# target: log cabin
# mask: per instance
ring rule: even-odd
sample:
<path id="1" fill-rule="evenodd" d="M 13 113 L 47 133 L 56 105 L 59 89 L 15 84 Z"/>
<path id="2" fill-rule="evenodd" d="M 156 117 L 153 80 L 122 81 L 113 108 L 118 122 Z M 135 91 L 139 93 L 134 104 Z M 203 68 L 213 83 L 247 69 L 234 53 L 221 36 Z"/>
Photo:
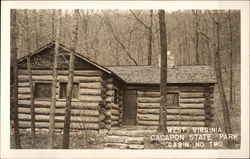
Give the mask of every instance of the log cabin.
<path id="1" fill-rule="evenodd" d="M 149 129 L 156 129 L 159 122 L 160 94 L 159 88 L 160 74 L 160 70 L 158 66 L 118 66 L 104 67 L 90 60 L 79 53 L 75 53 L 75 65 L 71 113 L 71 129 L 80 130 L 94 130 L 98 131 L 127 126 Z M 213 94 L 214 86 L 216 82 L 213 70 L 210 66 L 176 66 L 169 61 L 167 84 L 167 126 L 205 126 L 209 127 L 211 125 L 213 104 Z M 18 60 L 18 110 L 19 124 L 20 128 L 30 128 L 31 123 L 30 102 L 31 97 L 27 67 L 27 57 L 30 55 L 33 84 L 34 99 L 36 119 L 35 124 L 36 128 L 48 129 L 51 99 L 52 70 L 55 44 L 52 42 L 45 46 L 23 57 Z M 55 128 L 60 130 L 64 128 L 65 100 L 68 76 L 68 65 L 70 49 L 60 43 L 59 55 L 56 100 L 56 107 Z"/>

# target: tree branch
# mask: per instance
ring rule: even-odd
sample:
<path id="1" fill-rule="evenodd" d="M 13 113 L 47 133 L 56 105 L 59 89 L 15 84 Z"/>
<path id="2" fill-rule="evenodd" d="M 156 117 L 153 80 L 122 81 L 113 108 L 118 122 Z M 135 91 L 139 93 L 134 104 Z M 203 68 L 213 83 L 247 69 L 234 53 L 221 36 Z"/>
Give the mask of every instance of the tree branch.
<path id="1" fill-rule="evenodd" d="M 139 22 L 146 28 L 149 29 L 151 27 L 148 26 L 139 19 L 134 13 L 131 9 L 129 10 L 137 20 Z"/>
<path id="2" fill-rule="evenodd" d="M 136 61 L 130 54 L 127 50 L 123 43 L 121 42 L 119 38 L 115 35 L 114 30 L 109 20 L 108 19 L 107 15 L 104 13 L 106 20 L 110 28 L 112 34 L 115 39 L 120 45 L 126 53 L 130 59 L 134 62 L 135 65 L 138 65 Z"/>

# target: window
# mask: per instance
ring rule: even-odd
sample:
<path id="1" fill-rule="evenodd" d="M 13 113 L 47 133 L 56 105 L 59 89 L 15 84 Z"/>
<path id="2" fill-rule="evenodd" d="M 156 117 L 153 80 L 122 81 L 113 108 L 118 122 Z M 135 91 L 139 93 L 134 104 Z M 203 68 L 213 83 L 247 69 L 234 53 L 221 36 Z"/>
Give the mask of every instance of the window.
<path id="1" fill-rule="evenodd" d="M 61 99 L 65 99 L 66 97 L 67 87 L 67 83 L 60 83 L 60 94 L 59 98 Z M 72 98 L 74 99 L 78 99 L 79 85 L 78 83 L 73 83 Z"/>
<path id="2" fill-rule="evenodd" d="M 34 96 L 34 98 L 49 99 L 51 98 L 51 83 L 35 83 Z"/>
<path id="3" fill-rule="evenodd" d="M 178 93 L 168 92 L 167 95 L 167 106 L 179 106 L 179 94 Z"/>
<path id="4" fill-rule="evenodd" d="M 116 89 L 114 89 L 114 104 L 117 104 L 118 102 L 118 90 Z"/>

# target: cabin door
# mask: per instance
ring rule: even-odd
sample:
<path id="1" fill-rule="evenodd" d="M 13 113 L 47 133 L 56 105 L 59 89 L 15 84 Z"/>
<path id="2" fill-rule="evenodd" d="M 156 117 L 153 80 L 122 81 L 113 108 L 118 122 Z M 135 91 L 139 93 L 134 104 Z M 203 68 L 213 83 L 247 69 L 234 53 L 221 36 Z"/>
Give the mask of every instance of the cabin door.
<path id="1" fill-rule="evenodd" d="M 137 107 L 137 90 L 125 90 L 124 93 L 124 99 L 123 116 L 123 125 L 136 125 L 136 121 Z"/>

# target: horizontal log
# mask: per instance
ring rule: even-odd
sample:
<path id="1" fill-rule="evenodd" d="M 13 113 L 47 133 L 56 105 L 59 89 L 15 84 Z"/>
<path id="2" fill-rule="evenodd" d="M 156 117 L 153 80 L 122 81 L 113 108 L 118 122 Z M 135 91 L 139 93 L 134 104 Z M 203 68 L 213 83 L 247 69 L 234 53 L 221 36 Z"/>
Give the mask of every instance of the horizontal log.
<path id="1" fill-rule="evenodd" d="M 81 116 L 71 116 L 71 122 L 85 122 L 90 123 L 99 122 L 99 118 L 97 117 Z M 35 117 L 35 121 L 46 121 L 48 122 L 50 117 L 49 115 L 36 115 Z M 20 121 L 30 121 L 31 119 L 31 115 L 29 114 L 18 114 L 18 117 Z M 55 121 L 58 122 L 64 122 L 64 116 L 55 116 Z"/>
<path id="2" fill-rule="evenodd" d="M 113 120 L 109 119 L 104 121 L 106 125 L 107 124 L 111 124 L 111 121 Z"/>
<path id="3" fill-rule="evenodd" d="M 100 122 L 99 125 L 99 129 L 101 129 L 105 128 L 105 123 L 104 122 Z"/>
<path id="4" fill-rule="evenodd" d="M 71 122 L 70 127 L 72 129 L 99 129 L 99 123 L 77 123 Z M 48 122 L 35 122 L 36 129 L 37 128 L 48 128 L 49 124 Z M 31 124 L 31 122 L 23 121 L 19 121 L 19 127 L 22 128 L 30 128 Z M 55 123 L 55 129 L 63 129 L 64 127 L 64 123 Z"/>
<path id="5" fill-rule="evenodd" d="M 168 126 L 205 126 L 205 122 L 203 121 L 167 121 L 166 124 Z M 159 121 L 144 121 L 140 120 L 138 121 L 137 121 L 139 125 L 144 125 L 153 126 L 157 126 L 159 125 Z"/>
<path id="6" fill-rule="evenodd" d="M 97 110 L 76 110 L 72 109 L 71 111 L 71 115 L 74 116 L 74 115 L 77 116 L 99 116 L 99 111 Z M 50 113 L 50 108 L 35 108 L 35 114 L 40 115 L 49 115 Z M 28 114 L 30 114 L 30 108 L 23 108 L 19 107 L 18 110 L 19 113 Z M 65 115 L 65 110 L 63 109 L 56 109 L 55 111 L 56 115 L 63 115 L 61 116 Z"/>
<path id="7" fill-rule="evenodd" d="M 139 103 L 160 103 L 160 98 L 154 98 L 150 97 L 152 98 L 148 97 L 139 97 L 137 98 Z"/>
<path id="8" fill-rule="evenodd" d="M 141 97 L 156 97 L 160 98 L 160 92 L 150 92 L 144 91 L 146 92 L 138 91 L 138 96 Z"/>
<path id="9" fill-rule="evenodd" d="M 160 108 L 160 103 L 137 103 L 138 108 Z"/>
<path id="10" fill-rule="evenodd" d="M 119 110 L 119 106 L 117 104 L 111 103 L 107 103 L 107 106 L 112 108 L 115 109 Z"/>
<path id="11" fill-rule="evenodd" d="M 205 116 L 201 116 L 185 115 L 167 115 L 167 120 L 170 121 L 204 121 L 206 117 Z M 138 114 L 137 117 L 139 120 L 159 121 L 159 114 L 152 115 L 150 114 Z"/>
<path id="12" fill-rule="evenodd" d="M 111 126 L 118 126 L 119 124 L 119 122 L 117 121 L 111 121 Z"/>
<path id="13" fill-rule="evenodd" d="M 99 117 L 99 121 L 104 121 L 106 117 L 104 114 L 100 114 Z"/>
<path id="14" fill-rule="evenodd" d="M 180 99 L 180 103 L 204 103 L 205 102 L 205 98 L 188 98 L 184 99 Z"/>
<path id="15" fill-rule="evenodd" d="M 204 104 L 196 104 L 198 103 L 194 104 L 186 104 L 180 103 L 180 107 L 183 108 L 204 108 Z"/>
<path id="16" fill-rule="evenodd" d="M 119 119 L 119 117 L 117 116 L 113 116 L 112 114 L 111 119 L 113 121 L 118 121 Z"/>
<path id="17" fill-rule="evenodd" d="M 113 78 L 108 78 L 107 77 L 106 82 L 111 83 L 113 82 Z"/>
<path id="18" fill-rule="evenodd" d="M 167 114 L 175 114 L 179 115 L 177 114 L 184 115 L 205 115 L 205 110 L 203 109 L 167 109 Z M 138 113 L 143 114 L 159 114 L 159 109 L 137 109 Z"/>
<path id="19" fill-rule="evenodd" d="M 19 82 L 18 83 L 18 87 L 29 87 L 30 83 L 29 85 L 29 82 L 21 82 L 23 83 Z"/>
<path id="20" fill-rule="evenodd" d="M 80 84 L 80 89 L 84 88 L 95 89 L 101 89 L 102 87 L 101 82 L 95 82 L 91 83 L 80 83 L 79 86 Z"/>
<path id="21" fill-rule="evenodd" d="M 86 95 L 81 95 L 79 98 L 80 101 L 91 102 L 98 102 L 98 103 L 102 100 L 101 96 L 94 95 L 96 96 L 92 95 L 94 96 Z"/>
<path id="22" fill-rule="evenodd" d="M 119 116 L 120 113 L 119 110 L 113 109 L 111 109 L 112 115 L 117 116 Z"/>
<path id="23" fill-rule="evenodd" d="M 78 76 L 74 76 L 74 81 L 77 82 L 98 82 L 102 81 L 102 78 L 100 77 L 90 77 Z M 52 75 L 38 76 L 33 75 L 32 78 L 32 80 L 37 81 L 52 81 L 53 76 Z M 29 81 L 29 79 L 28 75 L 18 75 L 18 81 Z M 57 78 L 58 81 L 67 82 L 68 80 L 68 76 L 66 76 L 58 75 Z"/>
<path id="24" fill-rule="evenodd" d="M 113 90 L 114 88 L 114 87 L 112 83 L 107 83 L 106 88 L 110 90 Z"/>
<path id="25" fill-rule="evenodd" d="M 114 101 L 114 97 L 107 96 L 109 97 L 106 98 L 106 102 L 113 103 Z"/>
<path id="26" fill-rule="evenodd" d="M 204 87 L 197 87 L 193 86 L 195 87 L 179 87 L 179 91 L 184 92 L 198 92 L 196 93 L 200 92 L 201 94 L 203 92 L 208 88 Z"/>
<path id="27" fill-rule="evenodd" d="M 19 86 L 18 91 L 19 94 L 26 93 L 24 94 L 30 93 L 30 88 L 28 87 L 20 87 Z"/>
<path id="28" fill-rule="evenodd" d="M 99 111 L 100 114 L 105 114 L 106 111 L 105 108 L 100 108 Z"/>
<path id="29" fill-rule="evenodd" d="M 72 108 L 73 109 L 99 109 L 99 102 L 75 102 L 73 100 L 71 104 Z M 35 100 L 34 103 L 36 107 L 49 107 L 50 109 L 51 102 L 49 101 L 41 101 Z M 30 107 L 30 100 L 18 100 L 18 104 L 21 106 L 25 106 Z M 65 108 L 66 102 L 67 101 L 56 101 L 56 108 Z"/>
<path id="30" fill-rule="evenodd" d="M 111 115 L 111 110 L 108 110 L 105 112 L 105 116 L 110 117 Z"/>
<path id="31" fill-rule="evenodd" d="M 201 93 L 194 93 L 190 92 L 189 94 L 189 92 L 185 92 L 185 94 L 183 91 L 181 94 L 180 92 L 180 97 L 183 98 L 203 98 L 204 97 L 204 93 L 203 92 Z"/>
<path id="32" fill-rule="evenodd" d="M 106 93 L 108 96 L 113 96 L 114 95 L 114 91 L 112 90 L 107 90 Z"/>
<path id="33" fill-rule="evenodd" d="M 74 75 L 87 76 L 102 76 L 102 72 L 99 70 L 74 70 Z M 53 73 L 53 71 L 51 70 L 32 70 L 32 75 L 52 75 Z M 58 75 L 68 75 L 68 71 L 66 70 L 58 70 Z M 18 70 L 18 74 L 21 75 L 28 75 L 28 71 L 26 70 Z"/>
<path id="34" fill-rule="evenodd" d="M 31 97 L 31 95 L 29 94 L 18 94 L 18 99 L 30 99 Z"/>
<path id="35" fill-rule="evenodd" d="M 106 124 L 105 127 L 105 129 L 110 130 L 111 128 L 111 124 Z"/>
<path id="36" fill-rule="evenodd" d="M 102 90 L 100 89 L 92 89 L 80 88 L 79 91 L 80 95 L 101 95 L 102 94 Z"/>

